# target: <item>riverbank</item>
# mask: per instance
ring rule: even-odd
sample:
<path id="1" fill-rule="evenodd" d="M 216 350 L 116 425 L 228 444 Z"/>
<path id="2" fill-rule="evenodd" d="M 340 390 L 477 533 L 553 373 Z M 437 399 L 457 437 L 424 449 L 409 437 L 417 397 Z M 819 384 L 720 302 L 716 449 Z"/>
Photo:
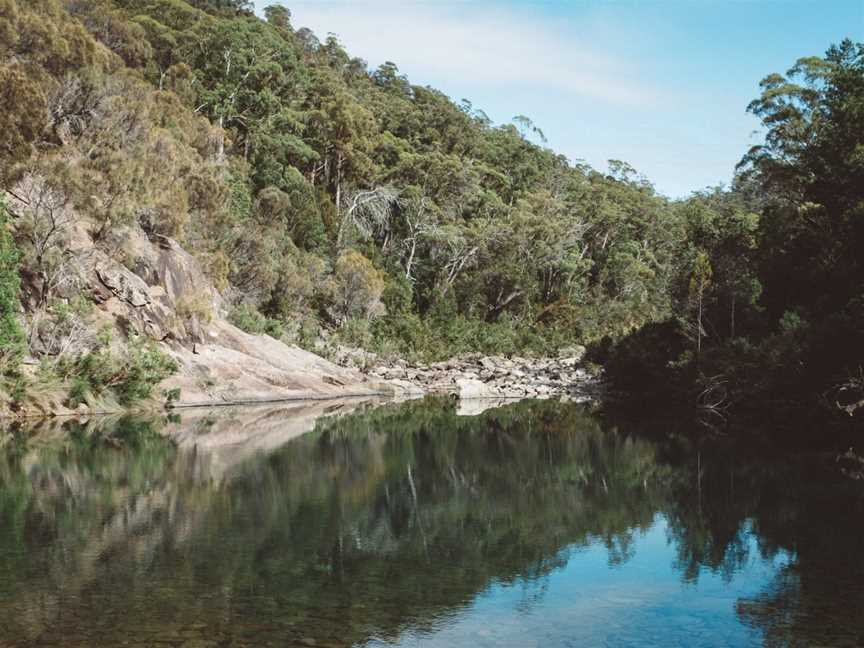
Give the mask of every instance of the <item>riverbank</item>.
<path id="1" fill-rule="evenodd" d="M 191 350 L 181 347 L 169 348 L 169 352 L 178 363 L 179 371 L 159 385 L 158 394 L 176 393 L 170 402 L 156 398 L 137 403 L 131 408 L 109 401 L 84 403 L 73 409 L 64 404 L 65 391 L 61 385 L 27 399 L 19 410 L 0 414 L 17 418 L 68 417 L 114 414 L 126 411 L 153 411 L 168 407 L 175 409 L 272 404 L 308 401 L 335 401 L 348 398 L 379 398 L 385 400 L 405 400 L 433 394 L 451 395 L 463 400 L 513 400 L 529 398 L 558 398 L 582 402 L 596 398 L 601 394 L 600 370 L 583 363 L 584 347 L 569 347 L 555 358 L 528 358 L 467 354 L 442 362 L 427 364 L 398 359 L 385 359 L 363 350 L 340 347 L 331 361 L 294 346 L 290 346 L 264 335 L 250 335 L 224 322 L 215 322 L 208 329 L 202 341 Z"/>
<path id="2" fill-rule="evenodd" d="M 464 399 L 491 398 L 513 399 L 562 397 L 577 400 L 586 400 L 600 395 L 600 370 L 583 363 L 585 348 L 580 346 L 563 348 L 557 357 L 533 358 L 513 356 L 484 355 L 477 353 L 461 355 L 441 362 L 427 364 L 399 359 L 387 359 L 356 349 L 339 348 L 335 361 L 342 366 L 357 369 L 372 379 L 434 394 L 452 394 Z"/>

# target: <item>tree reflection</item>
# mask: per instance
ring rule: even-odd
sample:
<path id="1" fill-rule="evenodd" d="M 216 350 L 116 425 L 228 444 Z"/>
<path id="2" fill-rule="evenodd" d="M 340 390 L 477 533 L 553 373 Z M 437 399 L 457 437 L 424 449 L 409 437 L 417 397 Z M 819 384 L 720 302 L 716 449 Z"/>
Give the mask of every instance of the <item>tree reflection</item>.
<path id="1" fill-rule="evenodd" d="M 348 646 L 375 637 L 395 638 L 406 628 L 432 628 L 438 619 L 466 605 L 493 583 L 540 581 L 567 563 L 571 551 L 601 542 L 611 565 L 624 565 L 634 556 L 635 538 L 664 516 L 682 579 L 693 582 L 707 569 L 731 579 L 754 559 L 788 552 L 794 559 L 759 596 L 738 602 L 739 619 L 760 628 L 774 645 L 793 645 L 801 637 L 824 642 L 862 638 L 860 494 L 804 460 L 767 461 L 765 456 L 721 443 L 629 434 L 576 406 L 550 402 L 518 403 L 474 417 L 459 417 L 449 401 L 426 400 L 318 422 L 314 431 L 270 452 L 235 451 L 240 463 L 216 469 L 202 446 L 176 446 L 151 424 L 127 419 L 101 425 L 8 436 L 0 456 L 0 622 L 7 645 L 41 645 L 62 640 L 70 644 L 179 643 L 196 638 L 232 645 L 281 645 L 297 640 Z"/>

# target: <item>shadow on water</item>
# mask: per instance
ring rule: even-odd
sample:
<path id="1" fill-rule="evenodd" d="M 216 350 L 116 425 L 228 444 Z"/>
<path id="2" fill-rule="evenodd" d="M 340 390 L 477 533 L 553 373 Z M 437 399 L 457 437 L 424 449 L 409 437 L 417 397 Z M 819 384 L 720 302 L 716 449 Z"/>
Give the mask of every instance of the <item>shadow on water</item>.
<path id="1" fill-rule="evenodd" d="M 451 401 L 433 399 L 372 409 L 359 402 L 183 414 L 181 422 L 120 419 L 0 433 L 0 646 L 195 646 L 502 645 L 524 645 L 525 636 L 542 645 L 606 644 L 611 645 L 861 645 L 864 641 L 864 487 L 839 477 L 835 466 L 803 455 L 786 456 L 724 440 L 637 432 L 573 404 L 520 402 L 474 416 L 459 416 Z"/>

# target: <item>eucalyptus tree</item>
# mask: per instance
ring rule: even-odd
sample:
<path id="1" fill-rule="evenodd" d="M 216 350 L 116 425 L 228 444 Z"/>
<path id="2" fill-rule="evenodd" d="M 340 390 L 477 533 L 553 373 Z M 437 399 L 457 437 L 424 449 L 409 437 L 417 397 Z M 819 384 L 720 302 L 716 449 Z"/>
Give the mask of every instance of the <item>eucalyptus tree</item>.
<path id="1" fill-rule="evenodd" d="M 7 209 L 4 200 L 0 197 L 0 377 L 7 373 L 17 371 L 18 365 L 25 351 L 25 337 L 19 321 L 20 301 L 19 297 L 20 287 L 19 262 L 20 255 L 9 230 Z"/>

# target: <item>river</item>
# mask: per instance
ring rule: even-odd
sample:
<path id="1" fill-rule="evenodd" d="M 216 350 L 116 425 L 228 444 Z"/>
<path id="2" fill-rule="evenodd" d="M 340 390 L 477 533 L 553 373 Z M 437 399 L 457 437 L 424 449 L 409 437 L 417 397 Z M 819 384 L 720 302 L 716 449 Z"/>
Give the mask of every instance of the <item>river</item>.
<path id="1" fill-rule="evenodd" d="M 482 412 L 460 410 L 450 399 L 434 399 L 376 407 L 357 402 L 179 413 L 168 420 L 124 418 L 0 428 L 0 647 L 71 646 L 255 647 L 270 646 L 564 647 L 569 646 L 864 646 L 864 483 L 843 477 L 834 459 L 735 442 L 722 436 L 624 423 L 587 405 L 525 400 Z"/>

